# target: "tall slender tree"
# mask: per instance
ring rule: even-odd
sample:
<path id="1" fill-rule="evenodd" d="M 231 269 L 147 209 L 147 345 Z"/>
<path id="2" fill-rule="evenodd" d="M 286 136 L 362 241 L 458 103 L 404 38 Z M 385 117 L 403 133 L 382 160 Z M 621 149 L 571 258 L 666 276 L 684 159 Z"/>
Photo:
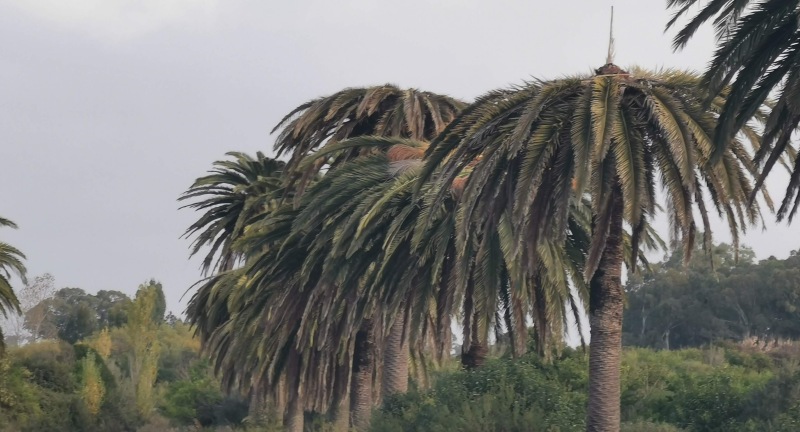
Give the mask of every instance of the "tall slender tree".
<path id="1" fill-rule="evenodd" d="M 706 200 L 728 221 L 735 242 L 740 230 L 759 218 L 758 208 L 747 199 L 754 191 L 749 178 L 758 174 L 743 143 L 734 137 L 714 164 L 716 113 L 725 103 L 721 96 L 710 98 L 698 88 L 699 77 L 676 71 L 649 72 L 638 69 L 628 72 L 609 62 L 593 74 L 549 81 L 534 81 L 518 87 L 489 93 L 463 112 L 430 147 L 419 188 L 432 180 L 436 186 L 431 189 L 433 203 L 442 201 L 452 184 L 467 168 L 471 169 L 459 206 L 457 237 L 463 239 L 493 231 L 506 214 L 514 242 L 511 259 L 522 268 L 521 276 L 535 275 L 543 256 L 537 252 L 543 245 L 563 243 L 572 232 L 568 226 L 570 201 L 585 198 L 590 200 L 591 236 L 582 273 L 589 286 L 589 316 L 591 333 L 589 399 L 587 426 L 588 431 L 619 431 L 620 393 L 619 368 L 623 298 L 621 279 L 624 251 L 624 223 L 631 227 L 631 257 L 637 257 L 645 224 L 657 210 L 656 184 L 663 186 L 675 242 L 683 242 L 688 258 L 700 223 L 704 229 L 704 244 L 710 248 L 711 225 Z M 757 142 L 755 131 L 748 128 L 746 136 Z M 703 100 L 711 100 L 710 108 L 704 108 Z M 700 222 L 696 221 L 694 210 L 699 210 Z"/>

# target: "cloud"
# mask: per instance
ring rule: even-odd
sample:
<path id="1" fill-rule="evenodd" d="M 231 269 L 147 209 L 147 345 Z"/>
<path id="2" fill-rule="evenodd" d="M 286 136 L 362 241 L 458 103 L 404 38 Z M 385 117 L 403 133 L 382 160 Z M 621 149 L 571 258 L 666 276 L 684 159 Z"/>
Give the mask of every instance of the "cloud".
<path id="1" fill-rule="evenodd" d="M 219 0 L 8 0 L 8 2 L 20 10 L 44 20 L 54 23 L 72 31 L 80 32 L 105 41 L 118 41 L 132 39 L 174 25 L 185 27 L 202 27 L 212 24 Z"/>

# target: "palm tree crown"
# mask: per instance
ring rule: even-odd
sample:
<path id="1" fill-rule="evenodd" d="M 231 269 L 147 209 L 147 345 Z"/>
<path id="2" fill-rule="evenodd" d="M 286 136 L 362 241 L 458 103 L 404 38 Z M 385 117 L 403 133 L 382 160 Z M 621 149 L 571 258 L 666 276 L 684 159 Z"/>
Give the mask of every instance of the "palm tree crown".
<path id="1" fill-rule="evenodd" d="M 184 237 L 195 236 L 191 250 L 191 255 L 197 254 L 205 247 L 210 247 L 202 262 L 203 274 L 216 270 L 231 270 L 237 258 L 232 248 L 232 242 L 242 235 L 248 220 L 275 206 L 285 193 L 282 176 L 285 166 L 284 162 L 269 158 L 259 151 L 254 158 L 246 154 L 237 152 L 228 152 L 234 159 L 214 162 L 214 168 L 209 175 L 198 178 L 178 200 L 195 200 L 183 206 L 205 213 L 186 230 Z"/>
<path id="2" fill-rule="evenodd" d="M 289 154 L 287 170 L 300 177 L 298 189 L 302 191 L 311 175 L 326 166 L 331 168 L 358 155 L 362 149 L 354 148 L 329 155 L 327 159 L 319 159 L 298 172 L 300 162 L 322 146 L 349 138 L 363 136 L 399 137 L 417 140 L 432 140 L 460 111 L 466 104 L 451 97 L 414 89 L 402 89 L 394 85 L 387 84 L 379 86 L 360 88 L 347 88 L 331 95 L 309 101 L 297 107 L 284 117 L 272 131 L 280 131 L 274 146 L 278 156 Z"/>

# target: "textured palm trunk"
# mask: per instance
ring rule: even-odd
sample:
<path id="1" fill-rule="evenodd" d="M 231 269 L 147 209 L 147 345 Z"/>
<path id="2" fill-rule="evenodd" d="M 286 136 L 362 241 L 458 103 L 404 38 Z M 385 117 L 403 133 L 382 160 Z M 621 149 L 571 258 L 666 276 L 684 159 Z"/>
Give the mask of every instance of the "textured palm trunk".
<path id="1" fill-rule="evenodd" d="M 285 432 L 303 432 L 304 426 L 304 408 L 303 391 L 299 373 L 301 357 L 294 349 L 289 355 L 285 384 L 288 391 L 287 406 L 284 415 L 284 420 L 283 424 Z"/>
<path id="2" fill-rule="evenodd" d="M 465 290 L 464 305 L 464 315 L 463 336 L 462 353 L 461 357 L 462 365 L 465 369 L 473 369 L 481 366 L 485 363 L 488 352 L 488 329 L 480 325 L 480 311 L 475 307 L 474 296 L 474 285 L 470 280 Z"/>
<path id="3" fill-rule="evenodd" d="M 470 340 L 467 351 L 462 351 L 462 365 L 467 369 L 472 369 L 480 367 L 485 364 L 488 354 L 488 332 L 479 325 L 479 318 L 473 313 L 469 325 L 471 327 L 470 334 Z"/>
<path id="4" fill-rule="evenodd" d="M 346 432 L 350 430 L 350 396 L 346 395 L 334 409 L 332 421 L 333 421 L 333 432 Z"/>
<path id="5" fill-rule="evenodd" d="M 401 310 L 395 319 L 390 329 L 387 337 L 383 355 L 384 361 L 381 392 L 383 401 L 388 396 L 398 393 L 405 393 L 408 388 L 409 366 L 409 347 L 407 341 L 405 327 L 405 311 Z"/>
<path id="6" fill-rule="evenodd" d="M 614 188 L 609 231 L 604 250 L 598 268 L 590 282 L 589 318 L 591 330 L 589 369 L 589 394 L 587 416 L 587 432 L 618 432 L 620 428 L 620 363 L 623 307 L 623 292 L 621 280 L 623 259 L 622 226 L 623 201 L 620 189 Z"/>
<path id="7" fill-rule="evenodd" d="M 284 428 L 286 432 L 303 432 L 304 426 L 304 411 L 302 401 L 298 398 L 291 398 L 287 410 L 284 421 Z"/>
<path id="8" fill-rule="evenodd" d="M 535 284 L 534 293 L 534 297 L 535 303 L 534 307 L 536 311 L 535 316 L 535 336 L 537 353 L 546 364 L 552 362 L 552 349 L 551 342 L 549 337 L 552 323 L 548 322 L 547 315 L 547 301 L 544 296 L 541 278 L 537 277 L 531 282 Z"/>
<path id="9" fill-rule="evenodd" d="M 332 405 L 330 418 L 333 432 L 348 432 L 350 429 L 350 402 L 352 359 L 346 355 L 341 364 L 336 365 L 335 379 Z"/>
<path id="10" fill-rule="evenodd" d="M 271 403 L 272 405 L 271 409 L 275 409 L 273 411 L 279 415 L 284 415 L 287 409 L 287 401 L 289 396 L 287 392 L 286 373 L 280 376 L 278 383 L 277 388 L 272 390 L 270 394 Z"/>
<path id="11" fill-rule="evenodd" d="M 262 385 L 255 385 L 250 391 L 248 411 L 248 415 L 252 417 L 259 417 L 265 412 L 266 406 Z"/>
<path id="12" fill-rule="evenodd" d="M 525 320 L 525 313 L 523 309 L 522 300 L 516 296 L 512 296 L 511 325 L 513 331 L 511 335 L 512 343 L 512 353 L 515 358 L 519 358 L 527 353 L 527 328 Z"/>
<path id="13" fill-rule="evenodd" d="M 353 426 L 358 431 L 368 430 L 373 404 L 372 386 L 374 369 L 374 338 L 373 323 L 367 319 L 357 333 L 355 343 L 352 376 L 351 411 Z"/>

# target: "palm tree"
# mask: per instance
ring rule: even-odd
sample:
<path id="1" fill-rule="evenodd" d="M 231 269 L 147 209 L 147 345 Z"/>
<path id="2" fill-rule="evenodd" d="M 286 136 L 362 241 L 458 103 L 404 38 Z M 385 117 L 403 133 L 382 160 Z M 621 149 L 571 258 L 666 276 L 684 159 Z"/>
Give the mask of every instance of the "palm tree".
<path id="1" fill-rule="evenodd" d="M 265 156 L 262 152 L 257 152 L 255 158 L 241 152 L 228 152 L 232 160 L 215 161 L 210 174 L 197 179 L 178 201 L 193 200 L 180 208 L 191 208 L 197 211 L 204 211 L 201 217 L 186 230 L 184 237 L 194 237 L 190 256 L 197 254 L 204 248 L 208 248 L 201 267 L 203 274 L 214 273 L 211 277 L 199 283 L 199 288 L 193 297 L 187 312 L 203 342 L 218 323 L 224 322 L 228 318 L 227 299 L 236 284 L 229 282 L 236 263 L 243 257 L 233 249 L 233 242 L 243 235 L 246 225 L 267 215 L 278 206 L 283 197 L 292 194 L 286 188 L 282 177 L 285 163 Z M 260 408 L 262 394 L 251 391 L 251 409 Z"/>
<path id="2" fill-rule="evenodd" d="M 275 131 L 282 129 L 275 144 L 278 154 L 292 153 L 285 170 L 292 176 L 286 184 L 289 191 L 296 188 L 302 193 L 316 173 L 325 170 L 330 171 L 360 153 L 334 154 L 323 162 L 297 169 L 299 162 L 308 154 L 317 150 L 320 146 L 365 133 L 372 134 L 430 138 L 441 130 L 464 104 L 452 98 L 411 89 L 403 90 L 391 85 L 345 90 L 332 95 L 308 102 L 295 109 L 276 126 Z M 238 318 L 247 314 L 216 305 L 243 288 L 231 281 L 235 274 L 210 279 L 203 284 L 193 299 L 189 312 L 204 338 L 224 339 L 225 325 L 234 315 Z M 253 236 L 243 250 L 249 250 L 260 256 L 270 256 L 276 260 L 274 247 L 287 239 L 274 234 L 289 235 L 275 228 L 283 226 L 270 213 L 259 216 L 276 224 L 271 228 L 260 223 L 259 236 Z M 290 401 L 305 399 L 308 407 L 320 408 L 320 401 L 296 393 Z M 229 225 L 229 239 L 241 238 L 243 225 Z M 203 244 L 209 244 L 215 233 L 198 238 L 195 250 Z M 249 267 L 262 273 L 271 262 L 254 259 L 259 267 Z M 208 225 L 201 220 L 192 227 L 196 231 Z M 234 374 L 236 382 L 247 371 L 241 370 Z M 298 386 L 288 385 L 287 392 L 299 391 Z M 234 242 L 218 239 L 230 248 Z M 289 419 L 297 419 L 303 416 L 287 414 Z M 271 383 L 277 385 L 277 380 L 269 379 L 264 383 Z M 213 248 L 206 261 L 212 261 Z M 292 286 L 293 280 L 286 280 L 287 286 Z M 302 410 L 298 402 L 293 408 Z M 306 244 L 295 248 L 302 251 Z M 255 363 L 242 367 L 256 367 Z M 257 249 L 246 249 L 251 246 Z"/>
<path id="3" fill-rule="evenodd" d="M 705 200 L 710 199 L 715 208 L 729 222 L 735 242 L 739 231 L 760 217 L 756 205 L 747 201 L 754 189 L 749 179 L 757 173 L 742 142 L 733 138 L 717 162 L 713 164 L 715 113 L 725 101 L 711 97 L 711 109 L 702 108 L 707 95 L 697 90 L 698 78 L 685 72 L 667 71 L 652 73 L 636 69 L 631 74 L 609 62 L 593 74 L 550 81 L 537 81 L 482 96 L 445 130 L 429 149 L 425 168 L 420 176 L 420 189 L 430 180 L 436 185 L 430 191 L 432 203 L 441 201 L 456 178 L 472 165 L 459 206 L 458 237 L 462 240 L 494 230 L 506 215 L 514 239 L 511 260 L 521 267 L 521 276 L 535 275 L 541 259 L 537 251 L 543 244 L 560 244 L 572 233 L 568 225 L 569 203 L 585 197 L 590 200 L 591 235 L 582 273 L 589 286 L 589 317 L 591 330 L 589 400 L 587 423 L 588 431 L 619 431 L 619 376 L 623 298 L 621 279 L 624 249 L 623 224 L 631 227 L 630 250 L 635 264 L 645 224 L 656 211 L 656 182 L 663 185 L 675 242 L 683 242 L 688 257 L 699 225 L 693 212 L 697 207 L 704 230 L 704 246 L 710 247 L 711 226 Z M 747 137 L 758 136 L 750 128 Z"/>
<path id="4" fill-rule="evenodd" d="M 258 245 L 250 256 L 246 281 L 238 301 L 253 314 L 239 315 L 239 323 L 224 327 L 239 330 L 232 343 L 227 332 L 220 341 L 231 362 L 249 362 L 247 366 L 224 365 L 223 371 L 250 371 L 261 362 L 273 370 L 265 381 L 277 384 L 273 377 L 285 369 L 281 356 L 298 348 L 303 361 L 299 375 L 306 377 L 304 391 L 317 397 L 303 396 L 309 409 L 326 409 L 315 401 L 326 400 L 337 414 L 342 404 L 352 404 L 354 426 L 365 429 L 372 406 L 373 351 L 370 346 L 370 333 L 387 332 L 391 336 L 400 322 L 397 340 L 389 337 L 384 352 L 397 343 L 396 352 L 408 353 L 408 347 L 403 347 L 410 333 L 424 341 L 426 332 L 439 337 L 439 353 L 449 350 L 449 317 L 455 314 L 463 297 L 466 342 L 462 359 L 467 367 L 479 366 L 484 360 L 489 327 L 502 297 L 507 318 L 512 309 L 516 312 L 507 328 L 516 332 L 524 323 L 530 308 L 524 300 L 527 294 L 538 333 L 560 337 L 561 324 L 569 310 L 579 321 L 581 311 L 566 282 L 572 274 L 579 274 L 580 263 L 552 247 L 543 258 L 538 284 L 511 285 L 504 257 L 511 247 L 508 234 L 493 233 L 490 241 L 473 245 L 479 264 L 460 270 L 456 265 L 470 260 L 456 260 L 454 202 L 461 191 L 456 184 L 451 197 L 440 210 L 424 204 L 413 193 L 426 143 L 394 138 L 362 137 L 331 144 L 300 164 L 301 168 L 319 158 L 354 146 L 385 150 L 352 160 L 324 176 L 304 194 L 297 209 L 286 209 L 287 215 L 255 225 L 242 241 Z M 385 395 L 404 391 L 408 380 L 407 365 L 385 358 L 382 389 Z M 285 232 L 287 220 L 293 223 L 285 244 L 264 250 L 262 237 L 275 237 L 275 231 Z M 571 219 L 575 239 L 589 220 L 577 211 Z M 317 363 L 331 361 L 317 352 L 332 349 L 342 359 L 333 366 Z M 244 342 L 241 329 L 252 327 L 251 322 L 259 322 L 252 339 Z M 340 381 L 330 382 L 340 374 L 352 377 L 352 394 Z M 516 352 L 519 356 L 525 344 L 523 338 L 512 338 Z M 428 229 L 418 222 L 430 218 L 434 221 Z M 540 346 L 544 352 L 550 343 L 542 336 Z M 458 275 L 464 275 L 465 283 L 455 284 Z M 252 346 L 263 347 L 257 352 L 247 351 Z M 333 375 L 318 375 L 323 370 Z M 466 285 L 472 289 L 457 290 Z"/>
<path id="5" fill-rule="evenodd" d="M 417 140 L 431 140 L 462 110 L 466 104 L 449 96 L 411 89 L 403 89 L 391 84 L 378 86 L 359 88 L 347 88 L 331 95 L 311 100 L 295 108 L 274 127 L 273 133 L 280 130 L 274 148 L 278 156 L 289 154 L 288 169 L 299 183 L 298 189 L 301 193 L 312 176 L 324 168 L 332 168 L 361 154 L 358 147 L 330 155 L 302 169 L 297 169 L 302 160 L 324 145 L 360 136 L 402 137 Z"/>
<path id="6" fill-rule="evenodd" d="M 349 88 L 330 95 L 306 102 L 293 110 L 274 128 L 273 132 L 280 130 L 274 147 L 278 155 L 291 154 L 286 167 L 291 179 L 289 184 L 295 186 L 299 196 L 303 193 L 310 179 L 321 170 L 334 170 L 343 163 L 370 152 L 370 148 L 355 146 L 336 152 L 328 152 L 325 158 L 316 158 L 314 163 L 301 165 L 302 161 L 325 145 L 333 145 L 345 139 L 362 136 L 397 137 L 418 140 L 430 140 L 443 130 L 466 104 L 459 100 L 443 95 L 411 89 L 402 89 L 394 85 L 387 84 L 365 88 Z M 396 342 L 386 346 L 385 359 L 401 359 L 401 364 L 390 366 L 389 370 L 403 371 L 407 369 L 405 347 L 398 332 L 402 332 L 403 324 L 401 320 L 397 320 L 387 339 Z M 374 347 L 376 344 L 362 344 L 363 347 Z M 362 334 L 374 334 L 365 330 Z"/>
<path id="7" fill-rule="evenodd" d="M 216 161 L 209 175 L 199 178 L 180 196 L 179 201 L 192 200 L 194 201 L 181 207 L 206 212 L 185 231 L 184 238 L 195 237 L 192 244 L 190 257 L 196 254 L 206 247 L 210 248 L 202 262 L 202 272 L 207 275 L 211 272 L 231 270 L 239 257 L 231 247 L 233 241 L 241 236 L 249 219 L 275 207 L 279 199 L 287 193 L 282 176 L 285 168 L 285 162 L 267 157 L 259 151 L 254 158 L 241 152 L 228 152 L 233 160 Z"/>
<path id="8" fill-rule="evenodd" d="M 790 222 L 800 206 L 800 156 L 791 143 L 791 136 L 800 123 L 800 107 L 793 101 L 800 88 L 800 24 L 798 16 L 800 0 L 715 0 L 702 5 L 699 11 L 674 38 L 674 48 L 683 48 L 699 28 L 707 21 L 713 19 L 718 41 L 718 48 L 700 84 L 708 89 L 709 95 L 714 95 L 723 90 L 730 83 L 730 94 L 721 111 L 714 141 L 716 147 L 715 158 L 723 154 L 727 144 L 739 130 L 761 107 L 770 95 L 777 94 L 777 101 L 770 103 L 772 109 L 766 121 L 763 137 L 755 154 L 755 162 L 764 166 L 756 184 L 756 190 L 760 187 L 771 170 L 780 160 L 791 173 L 785 196 L 778 212 L 778 221 L 788 216 Z M 693 7 L 698 5 L 698 0 L 669 0 L 668 6 L 677 10 L 667 27 L 671 27 Z M 789 159 L 788 165 L 783 159 Z"/>
<path id="9" fill-rule="evenodd" d="M 21 279 L 23 283 L 26 283 L 26 269 L 23 262 L 25 255 L 17 249 L 6 243 L 0 241 L 0 312 L 4 317 L 8 317 L 9 312 L 14 313 L 21 313 L 18 300 L 11 285 L 10 281 L 11 275 L 16 275 Z M 0 227 L 4 227 L 17 228 L 17 225 L 10 220 L 0 217 Z M 0 355 L 4 355 L 5 349 L 4 336 L 0 328 Z"/>

